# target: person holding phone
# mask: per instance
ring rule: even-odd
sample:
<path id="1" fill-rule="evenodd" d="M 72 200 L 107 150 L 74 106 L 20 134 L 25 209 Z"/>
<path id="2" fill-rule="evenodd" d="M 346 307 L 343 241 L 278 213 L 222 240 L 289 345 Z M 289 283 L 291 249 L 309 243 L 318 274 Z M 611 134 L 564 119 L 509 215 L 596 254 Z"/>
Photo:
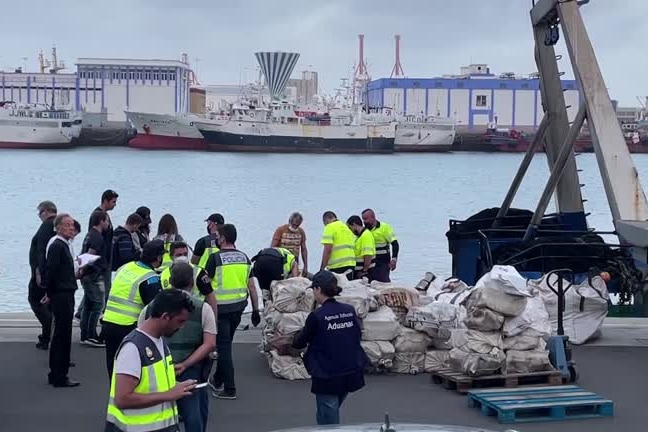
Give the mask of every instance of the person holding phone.
<path id="1" fill-rule="evenodd" d="M 164 431 L 169 432 L 179 432 L 179 419 L 176 401 L 192 394 L 197 382 L 192 379 L 176 383 L 176 374 L 170 350 L 163 338 L 172 336 L 185 325 L 194 309 L 191 299 L 182 290 L 170 289 L 159 293 L 150 306 L 150 317 L 125 337 L 118 350 L 111 379 L 110 394 L 107 411 L 105 432 L 126 432 L 135 430 L 142 432 Z"/>

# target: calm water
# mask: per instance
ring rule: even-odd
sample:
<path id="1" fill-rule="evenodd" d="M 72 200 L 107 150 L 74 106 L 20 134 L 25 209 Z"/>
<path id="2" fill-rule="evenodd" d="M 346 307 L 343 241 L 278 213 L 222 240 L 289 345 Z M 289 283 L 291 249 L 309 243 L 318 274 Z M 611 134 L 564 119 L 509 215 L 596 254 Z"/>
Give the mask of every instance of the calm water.
<path id="1" fill-rule="evenodd" d="M 160 216 L 168 211 L 176 217 L 182 235 L 192 244 L 205 233 L 204 219 L 212 212 L 221 212 L 228 223 L 234 223 L 240 232 L 237 246 L 251 256 L 269 245 L 274 228 L 286 222 L 291 211 L 300 210 L 304 215 L 312 270 L 318 269 L 321 255 L 319 239 L 322 230 L 321 213 L 332 209 L 343 220 L 367 207 L 375 208 L 379 218 L 391 223 L 401 244 L 399 266 L 392 279 L 412 286 L 429 270 L 444 278 L 450 273 L 450 261 L 445 234 L 450 218 L 463 219 L 484 208 L 499 206 L 523 156 L 519 154 L 449 154 L 370 156 L 324 155 L 261 155 L 173 152 L 151 152 L 114 148 L 110 149 L 80 149 L 72 151 L 0 151 L 0 182 L 3 186 L 1 194 L 0 217 L 4 234 L 0 240 L 0 312 L 27 310 L 28 252 L 31 237 L 40 224 L 35 208 L 41 200 L 52 199 L 61 212 L 69 212 L 80 221 L 84 231 L 75 241 L 75 250 L 79 253 L 90 213 L 99 203 L 101 193 L 109 187 L 120 194 L 117 208 L 110 214 L 115 226 L 123 223 L 128 215 L 141 205 L 150 206 L 155 230 Z M 592 213 L 589 224 L 603 230 L 611 229 L 612 225 L 594 155 L 580 155 L 578 159 L 588 211 Z M 541 155 L 536 157 L 515 202 L 515 207 L 534 208 L 548 175 L 545 158 Z M 648 175 L 648 156 L 634 155 L 640 174 Z"/>

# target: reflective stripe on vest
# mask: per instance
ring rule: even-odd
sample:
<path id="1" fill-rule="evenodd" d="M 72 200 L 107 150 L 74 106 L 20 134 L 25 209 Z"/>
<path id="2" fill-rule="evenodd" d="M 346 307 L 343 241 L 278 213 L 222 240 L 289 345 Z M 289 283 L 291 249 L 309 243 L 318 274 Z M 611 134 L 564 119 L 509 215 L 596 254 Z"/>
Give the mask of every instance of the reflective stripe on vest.
<path id="1" fill-rule="evenodd" d="M 374 239 L 373 234 L 368 230 L 364 229 L 356 241 L 355 248 L 356 263 L 355 270 L 360 271 L 364 269 L 364 262 L 365 256 L 369 255 L 372 256 L 371 262 L 369 268 L 375 267 L 375 261 L 376 251 Z"/>
<path id="2" fill-rule="evenodd" d="M 176 381 L 172 358 L 168 347 L 164 344 L 165 354 L 160 353 L 155 344 L 149 337 L 135 329 L 125 338 L 120 347 L 129 342 L 134 343 L 140 353 L 141 371 L 139 382 L 134 390 L 135 393 L 148 394 L 168 391 L 176 385 Z M 115 403 L 115 394 L 116 374 L 114 370 L 111 379 L 110 396 L 108 404 L 106 421 L 114 425 L 122 431 L 127 432 L 173 431 L 177 430 L 178 420 L 178 412 L 175 402 L 165 402 L 148 408 L 119 410 Z"/>
<path id="3" fill-rule="evenodd" d="M 143 267 L 136 262 L 130 262 L 119 269 L 112 284 L 106 305 L 103 320 L 110 323 L 127 326 L 136 323 L 144 305 L 139 292 L 139 284 L 157 274 L 152 269 Z"/>
<path id="4" fill-rule="evenodd" d="M 251 265 L 246 262 L 226 262 L 216 266 L 214 276 L 211 282 L 214 293 L 218 304 L 232 304 L 241 302 L 247 300 L 248 294 L 248 290 L 247 286 L 250 273 Z M 225 256 L 229 252 L 220 250 L 221 256 Z M 237 251 L 236 253 L 243 255 L 242 253 Z"/>
<path id="5" fill-rule="evenodd" d="M 333 233 L 332 237 L 330 236 L 323 236 L 323 240 L 331 238 L 333 242 L 331 253 L 327 264 L 327 268 L 332 269 L 347 267 L 354 267 L 356 263 L 355 256 L 355 236 L 346 224 L 338 220 L 330 223 L 329 225 L 332 225 Z"/>
<path id="6" fill-rule="evenodd" d="M 376 255 L 385 255 L 390 253 L 390 246 L 392 242 L 396 239 L 391 228 L 388 224 L 384 222 L 380 222 L 380 226 L 371 229 L 371 233 L 374 235 L 376 251 Z"/>
<path id="7" fill-rule="evenodd" d="M 284 259 L 283 270 L 283 278 L 285 279 L 289 277 L 295 260 L 295 256 L 290 250 L 280 247 L 274 249 L 276 249 L 280 252 Z"/>
<path id="8" fill-rule="evenodd" d="M 197 281 L 198 275 L 201 270 L 198 266 L 191 264 L 193 271 L 193 275 L 194 285 L 190 294 L 202 300 L 205 298 L 200 292 L 197 286 Z M 160 275 L 161 284 L 163 289 L 168 289 L 172 288 L 170 283 L 171 271 L 171 267 L 166 267 Z"/>

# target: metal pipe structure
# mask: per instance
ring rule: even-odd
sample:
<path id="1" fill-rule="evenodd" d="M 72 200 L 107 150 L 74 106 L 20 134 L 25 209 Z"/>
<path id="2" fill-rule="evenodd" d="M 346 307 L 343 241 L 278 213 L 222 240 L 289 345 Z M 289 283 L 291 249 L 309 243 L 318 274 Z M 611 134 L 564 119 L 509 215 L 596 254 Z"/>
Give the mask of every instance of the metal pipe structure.
<path id="1" fill-rule="evenodd" d="M 531 144 L 527 150 L 523 160 L 520 165 L 511 185 L 494 221 L 493 228 L 498 228 L 501 224 L 501 220 L 505 217 L 522 182 L 526 174 L 539 144 L 544 140 L 550 121 L 551 116 L 547 113 L 543 118 L 535 135 Z"/>
<path id="2" fill-rule="evenodd" d="M 581 105 L 572 125 L 559 153 L 555 159 L 553 169 L 538 203 L 533 216 L 522 241 L 527 241 L 531 239 L 536 232 L 539 226 L 555 190 L 567 164 L 570 156 L 573 156 L 573 144 L 579 134 L 587 115 L 587 111 L 585 105 Z"/>
<path id="3" fill-rule="evenodd" d="M 395 35 L 395 62 L 390 78 L 399 77 L 404 77 L 404 72 L 401 64 L 400 57 L 400 45 L 401 35 Z"/>

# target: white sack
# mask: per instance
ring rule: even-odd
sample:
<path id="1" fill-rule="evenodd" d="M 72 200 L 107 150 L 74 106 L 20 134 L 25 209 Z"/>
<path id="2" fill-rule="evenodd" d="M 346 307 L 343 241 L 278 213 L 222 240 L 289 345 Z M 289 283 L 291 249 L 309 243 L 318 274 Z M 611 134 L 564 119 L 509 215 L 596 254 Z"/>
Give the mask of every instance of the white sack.
<path id="1" fill-rule="evenodd" d="M 362 323 L 363 327 L 362 332 L 362 340 L 374 341 L 378 340 L 383 341 L 390 341 L 399 335 L 400 325 L 396 316 L 392 310 L 386 306 L 382 306 L 375 312 L 370 312 Z"/>
<path id="2" fill-rule="evenodd" d="M 372 281 L 370 284 L 371 288 L 377 291 L 380 291 L 384 289 L 395 288 L 397 287 L 391 282 L 386 282 Z"/>
<path id="3" fill-rule="evenodd" d="M 404 324 L 407 313 L 413 307 L 420 306 L 420 294 L 416 290 L 409 288 L 389 288 L 379 291 L 376 295 L 376 297 L 380 306 L 387 306 L 391 308 L 397 316 L 400 323 Z"/>
<path id="4" fill-rule="evenodd" d="M 400 333 L 392 342 L 397 353 L 410 352 L 425 352 L 428 348 L 432 341 L 432 338 L 425 334 L 406 327 L 400 327 Z"/>
<path id="5" fill-rule="evenodd" d="M 274 350 L 268 354 L 268 358 L 270 370 L 276 377 L 288 380 L 295 380 L 310 379 L 310 376 L 306 370 L 303 360 L 300 358 L 288 356 L 281 356 Z"/>
<path id="6" fill-rule="evenodd" d="M 554 370 L 549 360 L 549 352 L 545 350 L 543 351 L 519 351 L 511 350 L 506 353 L 506 361 L 504 369 L 504 374 L 526 373 L 546 371 Z"/>
<path id="7" fill-rule="evenodd" d="M 487 308 L 508 317 L 514 317 L 520 315 L 525 309 L 528 297 L 516 295 L 511 295 L 504 291 L 497 288 L 483 287 L 474 291 L 470 297 L 467 307 L 483 308 Z"/>
<path id="8" fill-rule="evenodd" d="M 404 374 L 416 374 L 424 372 L 425 366 L 425 352 L 420 353 L 396 353 L 394 358 L 392 372 Z"/>
<path id="9" fill-rule="evenodd" d="M 551 333 L 551 325 L 549 320 L 549 316 L 544 303 L 538 292 L 532 297 L 528 298 L 526 306 L 523 312 L 516 317 L 509 317 L 504 321 L 503 334 L 508 337 L 515 336 L 527 330 L 532 330 L 540 336 L 549 336 Z"/>
<path id="10" fill-rule="evenodd" d="M 503 343 L 504 351 L 526 351 L 537 350 L 541 351 L 546 349 L 546 344 L 545 340 L 541 337 L 537 336 L 527 336 L 522 334 L 516 336 L 503 339 Z"/>
<path id="11" fill-rule="evenodd" d="M 506 358 L 502 351 L 496 350 L 491 354 L 468 353 L 464 351 L 455 348 L 449 351 L 449 360 L 450 368 L 455 371 L 460 372 L 468 376 L 481 376 L 492 375 L 498 372 L 504 365 Z"/>
<path id="12" fill-rule="evenodd" d="M 385 341 L 361 341 L 361 345 L 366 354 L 369 359 L 371 364 L 374 368 L 383 370 L 392 368 L 395 354 L 395 349 L 392 343 Z"/>
<path id="13" fill-rule="evenodd" d="M 424 368 L 425 372 L 434 372 L 450 368 L 449 367 L 449 351 L 443 350 L 431 350 L 426 352 L 425 359 L 425 364 Z"/>
<path id="14" fill-rule="evenodd" d="M 505 316 L 487 308 L 481 308 L 471 307 L 468 311 L 467 316 L 463 322 L 467 328 L 486 332 L 493 331 L 497 331 L 501 330 L 505 320 Z"/>
<path id="15" fill-rule="evenodd" d="M 456 278 L 450 278 L 443 283 L 441 287 L 441 291 L 458 293 L 471 290 L 471 288 L 467 284 L 460 280 Z"/>
<path id="16" fill-rule="evenodd" d="M 312 283 L 309 279 L 301 277 L 295 277 L 284 280 L 276 281 L 271 282 L 271 289 L 274 308 L 275 307 L 280 313 L 308 312 L 312 310 L 314 305 L 314 293 L 310 287 Z"/>
<path id="17" fill-rule="evenodd" d="M 425 333 L 432 337 L 449 338 L 449 332 L 442 332 L 439 335 L 439 329 L 450 329 L 463 327 L 462 322 L 466 313 L 463 307 L 447 303 L 439 302 L 434 302 L 427 305 L 411 308 L 406 316 L 405 323 L 406 326 Z"/>
<path id="18" fill-rule="evenodd" d="M 579 285 L 571 286 L 565 296 L 565 309 L 563 319 L 565 335 L 569 336 L 570 342 L 577 345 L 583 344 L 600 336 L 603 324 L 608 311 L 609 294 L 605 283 L 601 277 L 594 276 L 591 284 L 586 280 Z M 553 334 L 557 334 L 557 297 L 547 285 L 546 277 L 543 278 L 535 283 L 535 287 L 539 290 L 549 316 L 552 328 Z M 564 286 L 568 287 L 568 283 L 564 280 Z M 557 281 L 552 278 L 553 283 L 557 285 Z"/>
<path id="19" fill-rule="evenodd" d="M 498 290 L 513 296 L 530 296 L 527 284 L 527 279 L 520 275 L 513 266 L 509 266 L 495 265 L 490 271 L 482 276 L 475 285 L 474 289 L 478 289 L 489 288 Z"/>
<path id="20" fill-rule="evenodd" d="M 296 333 L 301 330 L 304 326 L 307 318 L 310 312 L 296 312 L 294 313 L 290 313 L 282 314 L 280 320 L 278 321 L 276 331 L 282 335 L 290 335 Z"/>
<path id="21" fill-rule="evenodd" d="M 453 348 L 469 353 L 491 354 L 495 355 L 503 350 L 503 345 L 501 333 L 497 332 L 490 332 L 488 333 L 475 330 L 457 330 L 452 333 L 452 336 L 450 342 Z"/>
<path id="22" fill-rule="evenodd" d="M 470 297 L 472 293 L 471 289 L 459 292 L 441 292 L 433 296 L 434 301 L 439 302 L 455 305 L 464 305 L 469 297 Z"/>
<path id="23" fill-rule="evenodd" d="M 361 319 L 365 318 L 370 309 L 372 298 L 369 293 L 369 288 L 365 279 L 350 281 L 342 290 L 339 296 L 336 297 L 337 301 L 353 306 L 357 314 Z"/>

